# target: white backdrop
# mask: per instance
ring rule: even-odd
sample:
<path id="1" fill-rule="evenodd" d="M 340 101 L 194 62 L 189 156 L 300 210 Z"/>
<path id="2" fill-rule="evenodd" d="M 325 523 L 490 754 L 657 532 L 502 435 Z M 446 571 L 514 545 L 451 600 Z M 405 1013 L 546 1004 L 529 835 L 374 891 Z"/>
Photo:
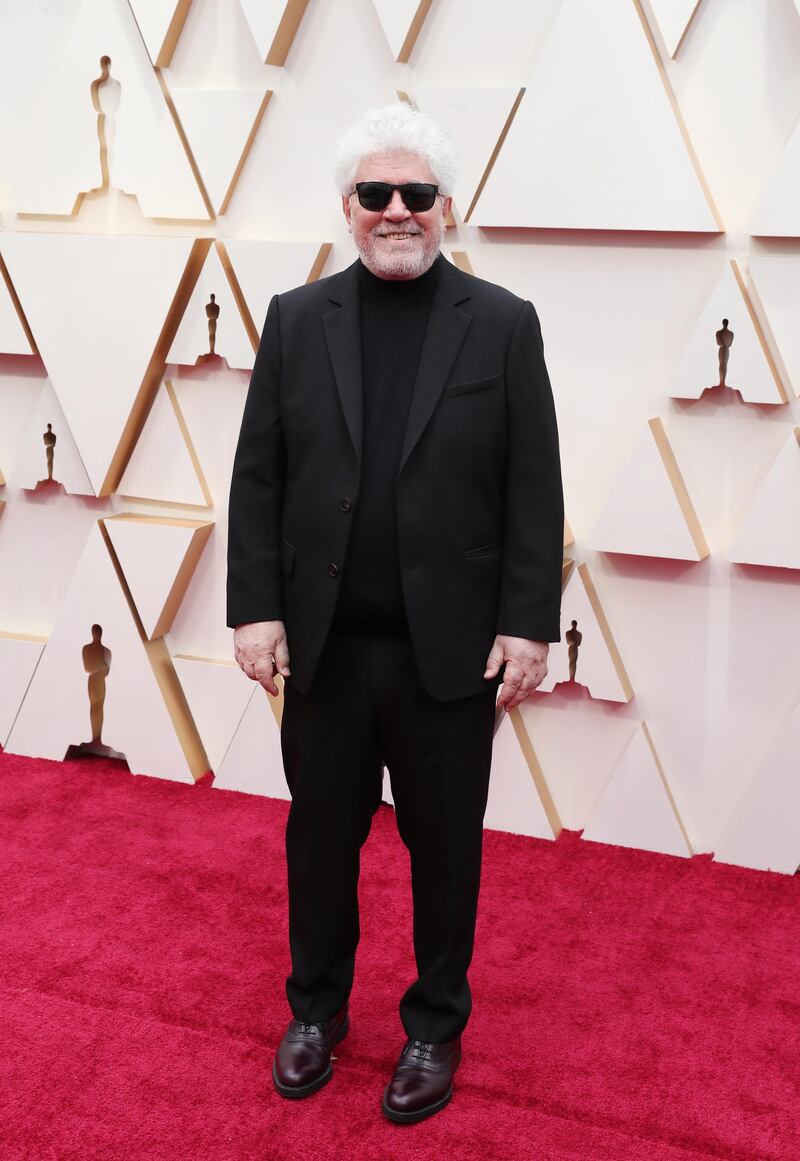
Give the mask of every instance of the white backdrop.
<path id="1" fill-rule="evenodd" d="M 315 0 L 302 4 L 193 0 L 166 68 L 153 68 L 174 5 L 146 0 L 4 0 L 0 87 L 7 115 L 0 124 L 0 472 L 0 666 L 0 740 L 9 750 L 55 757 L 91 736 L 80 647 L 99 618 L 114 658 L 107 682 L 107 720 L 154 732 L 144 770 L 120 736 L 102 735 L 139 772 L 187 779 L 211 765 L 218 785 L 286 796 L 276 743 L 280 708 L 233 667 L 224 593 L 227 489 L 256 337 L 271 293 L 344 268 L 355 255 L 331 176 L 333 141 L 362 109 L 403 93 L 452 129 L 465 160 L 445 249 L 480 275 L 531 299 L 539 312 L 558 413 L 573 568 L 563 628 L 577 615 L 584 635 L 576 683 L 566 684 L 566 644 L 551 647 L 551 686 L 499 724 L 487 825 L 552 838 L 563 825 L 596 839 L 794 873 L 800 861 L 800 672 L 800 449 L 792 434 L 800 422 L 800 15 L 794 0 L 525 0 L 402 2 Z M 108 189 L 101 192 L 97 118 L 89 89 L 105 52 L 120 87 Z M 154 607 L 167 609 L 146 652 L 163 713 L 125 696 L 125 659 Z M 141 514 L 125 533 L 148 567 L 90 568 L 117 525 L 96 524 L 118 513 Z M 735 333 L 726 388 L 717 388 L 714 332 L 724 308 Z M 299 23 L 284 64 L 263 64 L 287 11 Z M 58 434 L 54 473 L 67 489 L 34 487 L 46 473 L 42 433 L 49 420 Z M 195 362 L 208 348 L 204 305 L 213 291 L 221 307 L 215 360 Z M 68 684 L 86 714 L 45 710 Z M 694 519 L 708 550 L 687 555 L 682 545 Z M 186 520 L 214 526 L 200 547 Z M 658 419 L 666 447 L 658 448 L 649 421 Z"/>

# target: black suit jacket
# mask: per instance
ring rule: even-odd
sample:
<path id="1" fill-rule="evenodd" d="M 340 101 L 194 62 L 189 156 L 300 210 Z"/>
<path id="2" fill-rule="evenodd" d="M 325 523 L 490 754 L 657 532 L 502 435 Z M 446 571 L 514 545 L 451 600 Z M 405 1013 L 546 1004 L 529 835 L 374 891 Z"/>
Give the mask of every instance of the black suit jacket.
<path id="1" fill-rule="evenodd" d="M 440 256 L 441 268 L 419 364 L 395 485 L 402 585 L 415 657 L 424 687 L 442 701 L 476 694 L 488 684 L 482 675 L 496 633 L 547 641 L 559 641 L 564 514 L 557 425 L 537 314 L 532 304 L 496 285 L 465 273 Z M 271 298 L 248 392 L 233 468 L 229 504 L 227 600 L 227 625 L 279 619 L 285 622 L 294 688 L 307 693 L 334 613 L 353 511 L 359 500 L 362 394 L 357 261 L 341 272 Z"/>

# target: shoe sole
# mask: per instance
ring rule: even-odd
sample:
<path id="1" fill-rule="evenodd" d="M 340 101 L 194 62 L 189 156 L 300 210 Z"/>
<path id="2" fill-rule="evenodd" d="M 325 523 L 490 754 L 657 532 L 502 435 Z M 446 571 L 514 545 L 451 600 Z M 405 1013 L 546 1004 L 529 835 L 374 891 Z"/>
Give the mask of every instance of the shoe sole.
<path id="1" fill-rule="evenodd" d="M 276 1060 L 273 1058 L 272 1072 L 274 1085 L 277 1091 L 283 1096 L 290 1099 L 301 1099 L 311 1095 L 320 1089 L 332 1078 L 333 1072 L 332 1065 L 329 1060 L 326 1070 L 312 1081 L 302 1086 L 289 1086 L 282 1083 L 278 1078 L 276 1068 Z M 349 1013 L 339 1033 L 332 1042 L 332 1048 L 336 1046 L 346 1035 L 349 1030 Z"/>
<path id="2" fill-rule="evenodd" d="M 389 1086 L 385 1090 L 382 1102 L 382 1111 L 387 1118 L 397 1123 L 413 1123 L 421 1120 L 435 1113 L 444 1107 L 450 1100 L 453 1094 L 453 1084 L 451 1083 L 449 1089 L 445 1095 L 436 1102 L 420 1109 L 407 1112 L 398 1111 L 393 1109 L 386 1104 L 386 1092 Z"/>

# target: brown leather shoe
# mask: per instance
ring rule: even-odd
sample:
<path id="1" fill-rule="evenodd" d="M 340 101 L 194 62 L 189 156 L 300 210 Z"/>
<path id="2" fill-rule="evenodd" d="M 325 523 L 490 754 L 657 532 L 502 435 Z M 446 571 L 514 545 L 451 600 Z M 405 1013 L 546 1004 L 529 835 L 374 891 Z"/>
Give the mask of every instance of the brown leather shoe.
<path id="1" fill-rule="evenodd" d="M 461 1060 L 461 1036 L 443 1043 L 424 1042 L 417 1039 L 408 1039 L 403 1049 L 392 1079 L 384 1091 L 382 1109 L 385 1115 L 394 1122 L 407 1123 L 418 1121 L 438 1111 L 447 1104 L 453 1094 L 453 1075 Z"/>
<path id="2" fill-rule="evenodd" d="M 276 1053 L 273 1063 L 273 1079 L 277 1091 L 286 1098 L 296 1099 L 311 1095 L 329 1081 L 332 1075 L 331 1050 L 349 1031 L 348 1005 L 346 1003 L 336 1014 L 320 1022 L 309 1023 L 292 1018 Z"/>

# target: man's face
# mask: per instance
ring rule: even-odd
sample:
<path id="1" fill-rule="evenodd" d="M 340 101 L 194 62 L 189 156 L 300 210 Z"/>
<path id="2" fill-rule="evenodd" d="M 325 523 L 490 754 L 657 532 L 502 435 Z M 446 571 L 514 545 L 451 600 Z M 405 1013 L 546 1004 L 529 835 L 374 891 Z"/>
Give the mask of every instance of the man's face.
<path id="1" fill-rule="evenodd" d="M 430 210 L 412 213 L 406 208 L 399 191 L 395 190 L 389 204 L 383 211 L 369 211 L 361 207 L 356 193 L 342 199 L 344 212 L 363 262 L 375 275 L 388 279 L 407 279 L 417 277 L 426 271 L 437 257 L 445 232 L 445 223 L 450 210 L 451 197 L 437 196 Z M 381 181 L 396 185 L 412 182 L 437 183 L 426 160 L 418 155 L 404 151 L 371 155 L 362 160 L 354 181 Z"/>

